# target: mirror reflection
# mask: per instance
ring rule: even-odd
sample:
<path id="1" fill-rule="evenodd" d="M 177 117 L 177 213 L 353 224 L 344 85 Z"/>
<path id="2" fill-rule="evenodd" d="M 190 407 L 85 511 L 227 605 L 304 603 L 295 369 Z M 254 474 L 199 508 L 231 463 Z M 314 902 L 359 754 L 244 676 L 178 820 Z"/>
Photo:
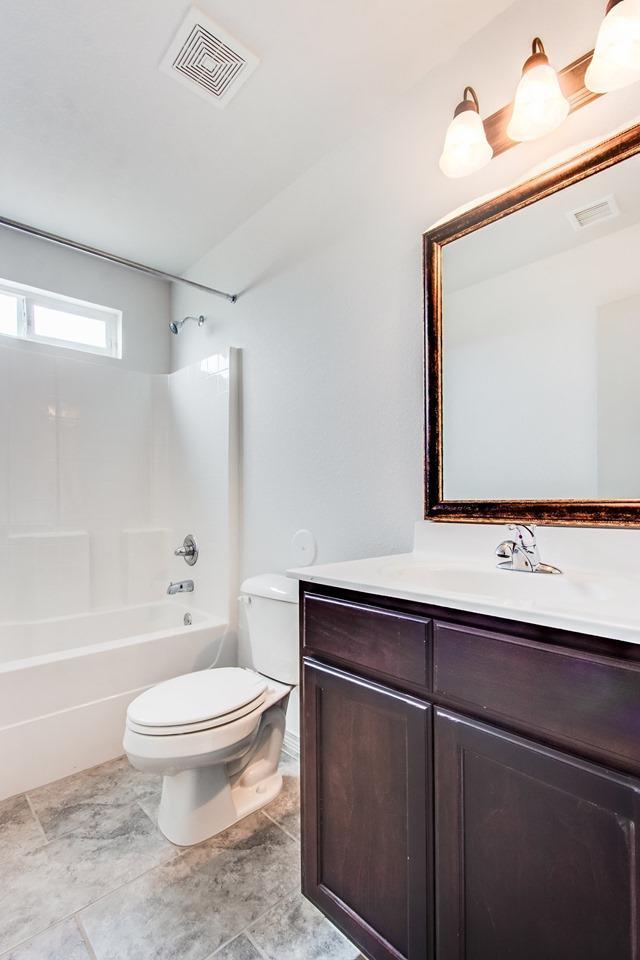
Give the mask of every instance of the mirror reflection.
<path id="1" fill-rule="evenodd" d="M 442 352 L 443 376 L 443 484 L 445 500 L 640 499 L 640 273 L 637 262 L 640 245 L 640 156 L 635 156 L 445 246 L 442 252 L 443 288 Z"/>

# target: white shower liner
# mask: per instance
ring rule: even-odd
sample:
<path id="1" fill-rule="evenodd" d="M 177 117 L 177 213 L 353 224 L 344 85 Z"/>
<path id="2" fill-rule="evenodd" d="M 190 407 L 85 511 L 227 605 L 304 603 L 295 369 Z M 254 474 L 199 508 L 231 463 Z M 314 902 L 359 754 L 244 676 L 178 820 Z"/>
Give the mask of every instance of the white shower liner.
<path id="1" fill-rule="evenodd" d="M 235 641 L 227 638 L 227 624 L 220 619 L 168 600 L 158 603 L 31 622 L 0 623 L 0 800 L 121 755 L 125 716 L 128 703 L 147 687 L 170 677 L 207 667 L 232 665 L 235 661 Z M 193 624 L 184 626 L 184 615 L 189 611 Z"/>

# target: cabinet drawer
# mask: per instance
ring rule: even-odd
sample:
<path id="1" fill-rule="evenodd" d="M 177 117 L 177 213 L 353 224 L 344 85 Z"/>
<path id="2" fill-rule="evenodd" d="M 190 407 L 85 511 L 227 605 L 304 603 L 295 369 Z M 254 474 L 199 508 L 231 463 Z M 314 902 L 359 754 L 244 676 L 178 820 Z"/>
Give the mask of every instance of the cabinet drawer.
<path id="1" fill-rule="evenodd" d="M 487 715 L 513 723 L 524 730 L 593 752 L 610 755 L 622 761 L 626 768 L 640 770 L 640 665 L 492 632 L 436 622 L 433 631 L 434 654 L 433 687 L 438 697 L 468 704 Z"/>
<path id="2" fill-rule="evenodd" d="M 372 676 L 401 682 L 408 689 L 424 691 L 431 688 L 430 620 L 306 593 L 303 600 L 303 654 L 325 657 L 340 664 L 361 670 Z"/>

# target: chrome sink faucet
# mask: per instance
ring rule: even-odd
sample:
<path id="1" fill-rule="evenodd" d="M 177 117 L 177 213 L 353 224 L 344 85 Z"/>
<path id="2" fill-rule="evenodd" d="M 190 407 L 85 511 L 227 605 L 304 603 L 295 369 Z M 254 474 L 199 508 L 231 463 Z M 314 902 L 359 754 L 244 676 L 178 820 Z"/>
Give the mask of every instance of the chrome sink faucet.
<path id="1" fill-rule="evenodd" d="M 500 561 L 497 565 L 500 569 L 531 573 L 556 574 L 563 573 L 560 569 L 554 566 L 541 562 L 536 539 L 536 528 L 534 524 L 509 524 L 508 528 L 513 534 L 513 539 L 505 540 L 498 545 L 495 552 Z"/>

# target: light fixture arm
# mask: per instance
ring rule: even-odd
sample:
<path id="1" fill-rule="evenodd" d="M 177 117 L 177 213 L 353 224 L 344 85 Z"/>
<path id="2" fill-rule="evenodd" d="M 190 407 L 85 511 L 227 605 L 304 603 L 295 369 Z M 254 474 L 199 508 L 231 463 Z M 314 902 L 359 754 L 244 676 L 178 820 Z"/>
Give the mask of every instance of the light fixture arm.
<path id="1" fill-rule="evenodd" d="M 533 68 L 540 65 L 547 65 L 549 61 L 542 41 L 539 37 L 535 37 L 532 42 L 532 52 L 528 59 L 525 62 L 522 71 L 523 75 L 528 71 Z"/>
<path id="2" fill-rule="evenodd" d="M 466 100 L 470 97 L 475 105 L 475 110 L 479 113 L 480 110 L 478 97 L 474 88 L 470 86 L 466 86 L 464 90 L 463 99 Z"/>
<path id="3" fill-rule="evenodd" d="M 465 111 L 472 110 L 479 114 L 480 110 L 478 97 L 473 87 L 467 85 L 464 89 L 463 98 L 457 106 L 454 112 L 454 117 L 458 116 Z"/>

